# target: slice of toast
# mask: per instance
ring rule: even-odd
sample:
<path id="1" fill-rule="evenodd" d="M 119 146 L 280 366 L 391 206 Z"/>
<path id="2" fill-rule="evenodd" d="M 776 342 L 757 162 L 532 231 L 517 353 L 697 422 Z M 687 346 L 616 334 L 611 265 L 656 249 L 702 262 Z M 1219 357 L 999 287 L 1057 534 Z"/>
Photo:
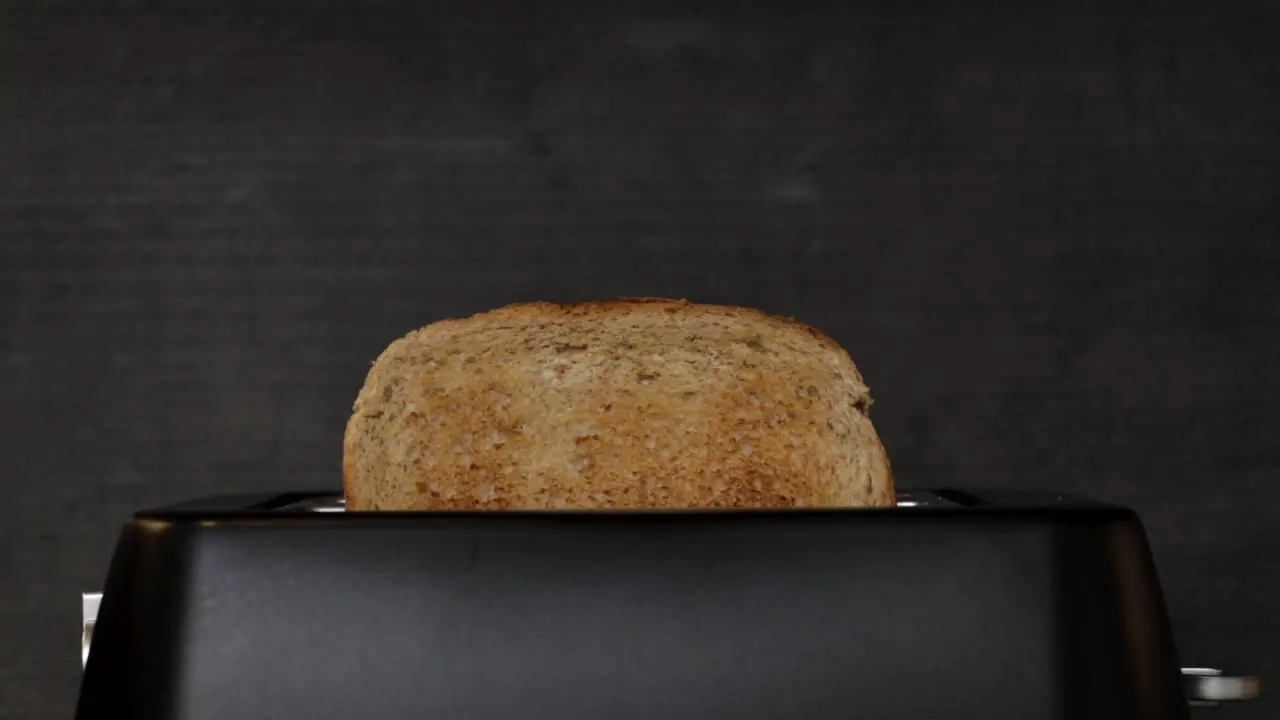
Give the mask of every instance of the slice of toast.
<path id="1" fill-rule="evenodd" d="M 343 470 L 346 502 L 349 510 L 893 506 L 894 490 L 889 460 L 868 416 L 872 399 L 850 356 L 835 341 L 802 324 L 754 310 L 657 299 L 626 299 L 569 305 L 538 303 L 513 305 L 466 319 L 436 322 L 395 341 L 376 360 L 357 399 L 345 433 Z"/>

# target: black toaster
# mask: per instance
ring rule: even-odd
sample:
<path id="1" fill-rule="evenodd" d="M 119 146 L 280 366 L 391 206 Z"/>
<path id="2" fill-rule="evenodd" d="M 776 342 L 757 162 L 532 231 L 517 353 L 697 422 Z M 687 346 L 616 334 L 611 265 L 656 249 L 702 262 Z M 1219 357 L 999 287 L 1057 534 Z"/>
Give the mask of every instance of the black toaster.
<path id="1" fill-rule="evenodd" d="M 102 595 L 86 595 L 85 662 L 77 720 L 655 720 L 659 719 L 1058 720 L 1184 720 L 1191 706 L 1252 697 L 1258 681 L 1180 665 L 1141 519 L 1127 508 L 1058 495 L 933 489 L 900 493 L 898 508 L 864 510 L 347 513 L 332 492 L 207 499 L 139 513 L 123 527 Z"/>

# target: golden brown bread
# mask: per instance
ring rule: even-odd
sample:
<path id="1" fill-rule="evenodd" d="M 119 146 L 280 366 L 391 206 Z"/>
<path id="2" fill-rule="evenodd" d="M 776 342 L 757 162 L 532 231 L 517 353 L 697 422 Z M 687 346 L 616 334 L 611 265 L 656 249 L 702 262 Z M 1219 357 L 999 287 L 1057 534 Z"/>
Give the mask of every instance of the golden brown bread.
<path id="1" fill-rule="evenodd" d="M 850 356 L 830 338 L 802 324 L 753 310 L 656 299 L 626 299 L 569 305 L 535 303 L 514 305 L 466 319 L 436 322 L 395 341 L 376 360 L 357 399 L 345 433 L 343 470 L 346 501 L 350 510 L 573 508 L 622 508 L 889 506 L 895 502 L 888 458 L 868 416 L 872 399 Z"/>

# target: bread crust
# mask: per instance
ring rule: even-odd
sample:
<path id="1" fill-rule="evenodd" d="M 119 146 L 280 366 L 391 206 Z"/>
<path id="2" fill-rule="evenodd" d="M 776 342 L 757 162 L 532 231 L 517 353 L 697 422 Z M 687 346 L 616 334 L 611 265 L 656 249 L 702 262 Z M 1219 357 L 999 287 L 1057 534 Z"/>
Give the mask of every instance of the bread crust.
<path id="1" fill-rule="evenodd" d="M 804 323 L 751 309 L 655 298 L 624 298 L 571 304 L 522 303 L 460 319 L 434 322 L 392 343 L 373 364 L 346 427 L 343 460 L 344 493 L 350 510 L 767 507 L 877 507 L 895 503 L 889 459 L 868 416 L 872 398 L 849 354 L 831 338 Z"/>

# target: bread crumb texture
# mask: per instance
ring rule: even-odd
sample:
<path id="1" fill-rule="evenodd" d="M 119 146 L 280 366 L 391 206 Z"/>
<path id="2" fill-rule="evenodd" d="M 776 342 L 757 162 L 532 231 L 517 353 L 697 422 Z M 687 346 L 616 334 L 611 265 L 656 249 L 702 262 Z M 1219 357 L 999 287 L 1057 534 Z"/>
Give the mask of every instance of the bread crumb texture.
<path id="1" fill-rule="evenodd" d="M 749 309 L 645 298 L 562 305 L 546 303 L 517 304 L 468 318 L 435 322 L 392 343 L 374 363 L 354 405 L 344 438 L 344 490 L 350 510 L 621 508 L 871 507 L 895 504 L 889 460 L 868 416 L 871 401 L 867 387 L 848 354 L 830 338 L 800 323 Z"/>

